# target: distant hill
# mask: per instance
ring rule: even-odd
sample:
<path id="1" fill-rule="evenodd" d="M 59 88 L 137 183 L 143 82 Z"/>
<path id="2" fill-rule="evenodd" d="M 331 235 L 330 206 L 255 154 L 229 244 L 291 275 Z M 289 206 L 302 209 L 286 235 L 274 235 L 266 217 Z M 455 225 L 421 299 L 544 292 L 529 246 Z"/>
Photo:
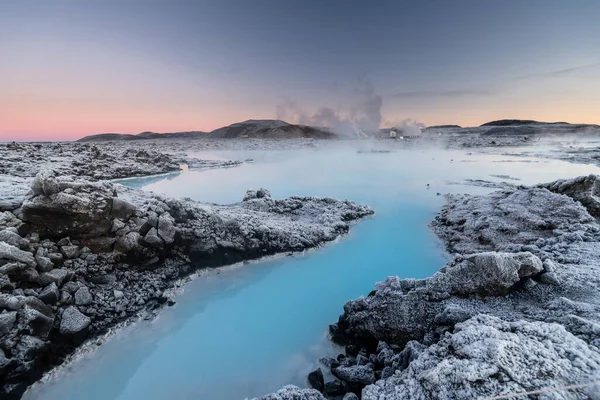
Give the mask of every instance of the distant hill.
<path id="1" fill-rule="evenodd" d="M 453 128 L 462 128 L 461 126 L 457 125 L 436 125 L 434 126 L 429 126 L 425 128 L 428 129 L 436 129 Z"/>
<path id="2" fill-rule="evenodd" d="M 143 140 L 164 138 L 179 139 L 187 139 L 207 136 L 205 132 L 197 131 L 189 131 L 187 132 L 161 133 L 151 132 L 143 132 L 136 135 L 130 134 L 108 133 L 98 134 L 86 136 L 76 141 L 79 142 L 87 142 L 110 141 L 120 141 Z"/>
<path id="3" fill-rule="evenodd" d="M 333 133 L 323 128 L 319 128 L 303 125 L 290 124 L 280 120 L 249 120 L 238 123 L 214 130 L 208 134 L 208 137 L 215 138 L 309 138 L 326 139 L 336 137 Z"/>
<path id="4" fill-rule="evenodd" d="M 336 137 L 334 134 L 325 128 L 319 128 L 303 125 L 297 125 L 278 120 L 249 120 L 213 130 L 208 133 L 197 131 L 167 133 L 143 132 L 136 135 L 130 134 L 109 133 L 97 134 L 83 137 L 77 142 L 120 141 L 144 140 L 161 139 L 190 139 L 207 137 L 212 138 L 309 138 L 324 139 Z"/>
<path id="5" fill-rule="evenodd" d="M 493 121 L 480 125 L 481 127 L 496 126 L 510 126 L 533 125 L 554 125 L 559 124 L 570 125 L 566 122 L 543 122 L 532 120 L 507 119 L 499 120 Z"/>

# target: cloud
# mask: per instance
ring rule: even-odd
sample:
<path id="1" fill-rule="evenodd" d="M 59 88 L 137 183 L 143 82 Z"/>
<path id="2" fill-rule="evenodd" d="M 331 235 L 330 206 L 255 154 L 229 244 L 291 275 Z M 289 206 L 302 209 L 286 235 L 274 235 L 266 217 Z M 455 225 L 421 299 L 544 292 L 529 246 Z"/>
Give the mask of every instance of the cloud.
<path id="1" fill-rule="evenodd" d="M 490 90 L 476 89 L 469 89 L 465 90 L 451 90 L 429 91 L 415 91 L 399 92 L 390 96 L 393 98 L 413 99 L 428 98 L 440 98 L 438 97 L 447 98 L 453 98 L 471 96 L 486 96 L 493 95 L 494 91 Z"/>
<path id="2" fill-rule="evenodd" d="M 540 78 L 549 78 L 565 76 L 571 74 L 593 69 L 600 68 L 600 62 L 598 63 L 588 64 L 569 68 L 551 71 L 542 72 L 531 74 L 524 75 L 513 78 L 513 80 L 524 80 Z"/>

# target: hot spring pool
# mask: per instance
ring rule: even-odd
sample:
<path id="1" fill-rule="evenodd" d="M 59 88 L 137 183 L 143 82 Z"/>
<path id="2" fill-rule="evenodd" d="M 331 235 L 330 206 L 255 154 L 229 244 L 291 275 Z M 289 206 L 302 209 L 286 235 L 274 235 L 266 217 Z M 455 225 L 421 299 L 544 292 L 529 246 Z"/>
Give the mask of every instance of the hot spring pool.
<path id="1" fill-rule="evenodd" d="M 349 235 L 334 243 L 302 255 L 274 259 L 216 270 L 189 283 L 173 307 L 163 310 L 157 319 L 128 327 L 91 353 L 63 368 L 45 383 L 38 383 L 25 394 L 25 399 L 65 400 L 70 399 L 102 400 L 165 399 L 189 399 L 234 400 L 266 394 L 290 383 L 305 387 L 306 374 L 316 367 L 318 358 L 328 353 L 340 353 L 326 338 L 327 325 L 336 321 L 346 301 L 369 293 L 377 282 L 390 275 L 421 278 L 431 275 L 443 265 L 447 257 L 441 245 L 427 227 L 445 200 L 436 193 L 459 192 L 484 193 L 491 189 L 447 183 L 469 179 L 502 180 L 489 175 L 508 175 L 518 179 L 509 182 L 528 184 L 592 173 L 600 173 L 597 167 L 556 161 L 489 155 L 470 155 L 464 152 L 431 150 L 360 154 L 349 148 L 341 150 L 289 152 L 217 152 L 210 156 L 230 159 L 254 159 L 255 163 L 227 169 L 191 171 L 165 176 L 123 181 L 126 185 L 205 202 L 228 203 L 239 202 L 248 188 L 267 187 L 275 198 L 296 195 L 328 196 L 346 198 L 372 206 L 377 215 L 353 226 Z"/>

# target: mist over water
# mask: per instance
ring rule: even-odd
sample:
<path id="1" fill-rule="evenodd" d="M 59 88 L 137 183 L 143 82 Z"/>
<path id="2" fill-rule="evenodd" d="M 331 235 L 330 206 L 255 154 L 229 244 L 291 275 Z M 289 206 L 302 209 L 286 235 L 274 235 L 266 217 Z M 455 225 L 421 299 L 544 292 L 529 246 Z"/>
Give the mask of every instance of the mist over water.
<path id="1" fill-rule="evenodd" d="M 233 168 L 204 171 L 187 171 L 182 174 L 125 181 L 129 185 L 175 196 L 216 203 L 239 202 L 247 188 L 267 187 L 276 198 L 298 195 L 328 196 L 346 198 L 373 206 L 377 215 L 352 226 L 349 236 L 308 253 L 216 270 L 188 284 L 174 307 L 164 309 L 156 320 L 131 326 L 101 346 L 93 353 L 72 364 L 48 383 L 35 385 L 24 399 L 58 400 L 73 399 L 106 400 L 161 399 L 200 399 L 233 400 L 262 395 L 290 383 L 306 386 L 306 374 L 316 367 L 319 356 L 340 353 L 326 338 L 327 325 L 336 321 L 346 301 L 369 293 L 376 282 L 390 275 L 421 278 L 431 275 L 445 263 L 447 257 L 439 242 L 427 226 L 445 201 L 438 193 L 457 192 L 486 193 L 491 189 L 449 183 L 468 179 L 502 180 L 490 175 L 507 175 L 521 180 L 515 183 L 530 184 L 600 171 L 597 167 L 542 159 L 492 155 L 470 155 L 465 152 L 428 149 L 399 150 L 388 153 L 358 153 L 356 148 L 346 147 L 326 150 L 213 152 L 210 156 L 231 159 L 255 158 L 255 163 Z M 376 143 L 363 142 L 363 149 L 377 149 Z"/>

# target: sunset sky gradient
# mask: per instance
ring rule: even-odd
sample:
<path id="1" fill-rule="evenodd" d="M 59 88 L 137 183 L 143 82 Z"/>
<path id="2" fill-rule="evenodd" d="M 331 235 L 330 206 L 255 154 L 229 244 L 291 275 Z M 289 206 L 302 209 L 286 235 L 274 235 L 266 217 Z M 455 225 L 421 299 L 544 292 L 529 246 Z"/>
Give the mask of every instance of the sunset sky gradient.
<path id="1" fill-rule="evenodd" d="M 491 119 L 518 118 L 600 124 L 600 1 L 511 0 L 507 1 L 401 1 L 272 0 L 166 1 L 143 0 L 0 0 L 0 140 L 71 140 L 93 133 L 157 131 L 209 130 L 241 120 L 275 118 L 280 104 L 293 104 L 311 113 L 326 105 L 344 114 L 361 101 L 359 87 L 366 79 L 382 100 L 383 124 L 391 124 L 409 118 L 428 124 L 478 125 Z"/>

